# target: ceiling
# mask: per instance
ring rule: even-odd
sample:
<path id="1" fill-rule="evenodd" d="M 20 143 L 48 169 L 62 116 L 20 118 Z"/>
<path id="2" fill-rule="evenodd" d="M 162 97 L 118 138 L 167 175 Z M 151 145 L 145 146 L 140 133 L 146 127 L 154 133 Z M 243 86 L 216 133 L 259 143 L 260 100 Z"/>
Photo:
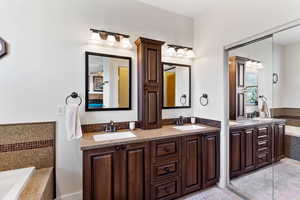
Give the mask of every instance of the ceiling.
<path id="1" fill-rule="evenodd" d="M 293 28 L 280 32 L 276 34 L 274 34 L 274 43 L 282 45 L 287 45 L 300 42 L 300 26 Z"/>
<path id="2" fill-rule="evenodd" d="M 192 18 L 196 18 L 208 10 L 212 8 L 220 2 L 219 0 L 138 0 L 146 4 L 166 10 L 177 14 L 186 16 Z"/>

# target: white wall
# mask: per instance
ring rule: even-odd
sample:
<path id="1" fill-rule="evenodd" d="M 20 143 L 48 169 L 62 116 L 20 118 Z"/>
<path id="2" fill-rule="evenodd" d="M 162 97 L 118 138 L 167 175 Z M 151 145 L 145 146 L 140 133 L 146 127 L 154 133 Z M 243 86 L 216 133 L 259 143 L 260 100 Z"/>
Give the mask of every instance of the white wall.
<path id="1" fill-rule="evenodd" d="M 277 56 L 281 58 L 281 64 L 278 70 L 279 72 L 279 84 L 278 88 L 274 89 L 274 95 L 277 94 L 278 101 L 277 107 L 283 107 L 300 108 L 300 100 L 299 102 L 300 96 L 299 90 L 300 80 L 299 78 L 300 74 L 300 56 L 299 58 L 300 52 L 300 42 L 297 43 L 281 46 L 281 53 Z"/>
<path id="2" fill-rule="evenodd" d="M 91 50 L 104 53 L 120 54 L 133 57 L 133 110 L 129 111 L 99 112 L 84 113 L 82 105 L 81 121 L 85 123 L 106 122 L 110 120 L 120 121 L 137 120 L 137 85 L 136 54 L 135 50 L 128 52 L 128 51 L 100 49 L 97 47 L 85 46 L 90 36 L 89 28 L 94 28 L 130 34 L 132 42 L 140 36 L 161 40 L 180 45 L 192 46 L 193 40 L 193 23 L 191 19 L 173 14 L 145 5 L 134 0 L 91 0 L 87 1 L 79 0 L 29 0 L 25 1 L 15 0 L 2 0 L 0 6 L 0 17 L 1 21 L 0 36 L 6 40 L 9 44 L 10 53 L 0 61 L 0 89 L 1 93 L 0 104 L 0 124 L 9 123 L 51 121 L 57 121 L 57 190 L 58 196 L 77 192 L 81 190 L 81 154 L 78 141 L 67 142 L 64 130 L 64 116 L 57 116 L 57 106 L 64 106 L 65 97 L 73 91 L 78 91 L 84 98 L 85 80 L 84 50 Z M 165 111 L 164 116 L 173 115 L 172 111 Z M 70 199 L 76 199 L 72 195 Z"/>
<path id="3" fill-rule="evenodd" d="M 223 126 L 226 118 L 224 114 L 225 108 L 225 103 L 224 95 L 228 92 L 224 90 L 224 77 L 228 75 L 224 71 L 224 54 L 223 50 L 224 46 L 270 29 L 293 20 L 300 18 L 300 14 L 299 10 L 300 4 L 299 0 L 285 0 L 273 1 L 269 0 L 263 1 L 258 0 L 246 1 L 230 0 L 232 1 L 224 1 L 215 8 L 203 15 L 195 21 L 194 31 L 194 45 L 198 57 L 193 65 L 193 85 L 192 85 L 194 97 L 194 105 L 195 115 L 202 117 L 217 119 L 222 120 Z M 222 131 L 221 138 L 221 164 L 221 185 L 225 185 L 226 167 L 226 156 L 225 151 L 226 136 L 224 131 Z M 206 108 L 199 105 L 198 100 L 200 95 L 206 91 L 208 94 L 210 102 Z"/>

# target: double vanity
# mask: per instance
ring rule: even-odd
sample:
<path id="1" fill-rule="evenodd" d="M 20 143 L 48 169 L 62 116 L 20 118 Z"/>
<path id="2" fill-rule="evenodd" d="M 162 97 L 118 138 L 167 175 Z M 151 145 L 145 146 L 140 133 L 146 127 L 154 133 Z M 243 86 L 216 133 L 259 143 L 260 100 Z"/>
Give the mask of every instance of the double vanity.
<path id="1" fill-rule="evenodd" d="M 217 183 L 219 176 L 219 128 L 209 126 L 201 124 L 194 125 L 185 125 L 178 129 L 175 125 L 167 125 L 157 129 L 145 130 L 137 129 L 130 132 L 136 136 L 125 139 L 100 141 L 96 141 L 94 136 L 100 133 L 86 133 L 81 140 L 81 148 L 83 152 L 83 195 L 85 200 L 99 199 L 104 200 L 121 200 L 128 199 L 132 200 L 151 199 L 159 200 L 174 199 L 183 195 L 209 187 Z M 119 132 L 109 134 L 119 134 Z"/>
<path id="2" fill-rule="evenodd" d="M 80 142 L 83 153 L 83 200 L 164 200 L 175 199 L 179 197 L 208 187 L 216 184 L 219 178 L 220 128 L 219 122 L 197 118 L 162 119 L 162 109 L 191 108 L 191 66 L 177 63 L 162 62 L 162 46 L 165 42 L 140 37 L 135 43 L 137 47 L 138 97 L 137 121 L 102 124 L 96 124 L 84 125 L 84 135 Z M 127 57 L 86 52 L 86 111 L 131 110 L 131 73 L 132 59 Z M 117 132 L 109 133 L 103 131 L 117 130 Z M 132 128 L 131 124 L 135 122 L 136 129 Z M 179 109 L 177 115 L 182 113 Z M 175 48 L 186 48 L 181 46 Z"/>

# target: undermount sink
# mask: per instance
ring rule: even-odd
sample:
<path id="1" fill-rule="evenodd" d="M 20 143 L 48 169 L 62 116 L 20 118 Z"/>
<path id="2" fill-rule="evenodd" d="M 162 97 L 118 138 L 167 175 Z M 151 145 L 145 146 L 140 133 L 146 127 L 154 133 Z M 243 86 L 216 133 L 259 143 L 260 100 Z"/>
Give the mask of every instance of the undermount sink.
<path id="1" fill-rule="evenodd" d="M 95 141 L 103 141 L 114 140 L 121 139 L 134 138 L 137 136 L 131 132 L 114 132 L 112 133 L 102 134 L 94 135 L 93 137 Z"/>
<path id="2" fill-rule="evenodd" d="M 183 131 L 197 130 L 207 128 L 202 126 L 196 125 L 186 125 L 184 126 L 177 126 L 173 127 L 173 128 Z"/>
<path id="3" fill-rule="evenodd" d="M 274 119 L 272 118 L 253 118 L 254 120 L 267 121 L 272 121 Z"/>

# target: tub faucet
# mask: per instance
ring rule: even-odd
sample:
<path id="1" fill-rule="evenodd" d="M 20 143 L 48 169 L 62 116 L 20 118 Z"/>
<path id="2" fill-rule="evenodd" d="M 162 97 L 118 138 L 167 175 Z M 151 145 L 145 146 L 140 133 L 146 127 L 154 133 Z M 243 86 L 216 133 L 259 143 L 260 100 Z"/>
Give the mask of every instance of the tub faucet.
<path id="1" fill-rule="evenodd" d="M 106 126 L 105 131 L 108 132 L 116 132 L 117 130 L 115 122 L 111 120 L 107 125 L 106 123 Z"/>

